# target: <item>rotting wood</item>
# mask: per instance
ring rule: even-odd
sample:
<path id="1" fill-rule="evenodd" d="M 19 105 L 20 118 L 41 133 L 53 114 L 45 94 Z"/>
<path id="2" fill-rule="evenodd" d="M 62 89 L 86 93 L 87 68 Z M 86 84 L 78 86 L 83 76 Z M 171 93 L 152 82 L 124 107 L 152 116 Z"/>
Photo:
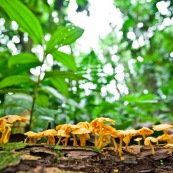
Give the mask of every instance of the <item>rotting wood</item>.
<path id="1" fill-rule="evenodd" d="M 173 173 L 173 157 L 169 155 L 169 149 L 163 148 L 163 145 L 155 145 L 155 155 L 151 155 L 151 148 L 144 146 L 133 145 L 134 153 L 129 146 L 129 151 L 127 151 L 123 148 L 123 154 L 124 160 L 120 160 L 119 156 L 117 154 L 112 147 L 102 149 L 100 151 L 93 147 L 71 147 L 73 146 L 65 147 L 56 147 L 48 145 L 34 145 L 32 146 L 27 146 L 19 150 L 14 151 L 15 155 L 17 152 L 20 155 L 19 160 L 16 165 L 10 166 L 6 165 L 5 169 L 0 170 L 1 173 L 10 173 L 15 172 L 32 173 L 39 170 L 46 172 L 51 170 L 55 173 L 58 173 L 62 171 L 67 172 L 69 171 L 78 172 L 103 173 L 108 172 L 113 173 L 118 171 L 118 173 L 169 173 L 171 170 Z"/>

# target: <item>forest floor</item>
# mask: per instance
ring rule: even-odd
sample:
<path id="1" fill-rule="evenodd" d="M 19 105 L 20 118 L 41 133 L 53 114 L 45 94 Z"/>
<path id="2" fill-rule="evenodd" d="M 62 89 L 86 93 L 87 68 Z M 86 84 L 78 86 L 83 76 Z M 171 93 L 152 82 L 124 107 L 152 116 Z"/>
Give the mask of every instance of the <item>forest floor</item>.
<path id="1" fill-rule="evenodd" d="M 43 144 L 31 145 L 19 142 L 15 142 L 13 143 L 9 143 L 5 145 L 0 144 L 0 173 L 59 173 L 85 172 L 94 173 L 153 173 L 173 173 L 173 157 L 169 155 L 169 149 L 165 149 L 162 145 L 154 145 L 155 152 L 155 156 L 151 154 L 151 147 L 134 145 L 130 147 L 128 152 L 123 149 L 123 158 L 118 157 L 116 153 L 112 147 L 108 147 L 101 150 L 91 146 L 85 147 L 75 147 L 69 146 L 65 147 L 61 146 L 54 146 Z"/>

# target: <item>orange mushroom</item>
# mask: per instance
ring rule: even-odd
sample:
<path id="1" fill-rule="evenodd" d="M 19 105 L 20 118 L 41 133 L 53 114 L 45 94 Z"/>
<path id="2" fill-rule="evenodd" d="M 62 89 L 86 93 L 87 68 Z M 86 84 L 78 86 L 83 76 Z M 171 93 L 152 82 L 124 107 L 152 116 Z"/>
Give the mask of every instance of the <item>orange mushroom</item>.
<path id="1" fill-rule="evenodd" d="M 122 151 L 123 139 L 125 135 L 124 131 L 123 130 L 119 130 L 115 133 L 115 137 L 118 137 L 120 141 L 119 146 L 118 152 L 120 157 L 122 156 Z"/>
<path id="2" fill-rule="evenodd" d="M 169 153 L 171 157 L 172 155 L 173 144 L 167 144 L 163 147 L 165 148 L 169 148 L 170 149 Z"/>
<path id="3" fill-rule="evenodd" d="M 6 124 L 6 129 L 5 133 L 2 134 L 2 143 L 5 144 L 9 141 L 10 136 L 11 132 L 11 129 L 12 125 L 10 124 Z"/>
<path id="4" fill-rule="evenodd" d="M 80 122 L 76 125 L 79 127 L 82 127 L 88 129 L 89 129 L 89 125 L 91 125 L 86 121 L 84 122 Z"/>
<path id="5" fill-rule="evenodd" d="M 18 115 L 8 115 L 3 117 L 3 118 L 6 119 L 6 122 L 12 124 L 17 121 L 26 122 L 27 120 L 27 119 Z"/>
<path id="6" fill-rule="evenodd" d="M 158 125 L 153 125 L 153 130 L 158 131 L 163 131 L 165 135 L 166 133 L 167 135 L 167 131 L 169 128 L 173 128 L 173 125 L 167 124 L 160 124 Z"/>
<path id="7" fill-rule="evenodd" d="M 116 129 L 110 126 L 103 124 L 102 127 L 102 134 L 97 141 L 96 145 L 94 145 L 100 148 L 102 148 L 109 144 L 111 141 L 111 139 L 114 145 L 116 151 L 117 149 L 117 144 L 114 138 L 116 131 Z"/>
<path id="8" fill-rule="evenodd" d="M 144 141 L 146 139 L 146 135 L 150 135 L 153 134 L 153 130 L 150 129 L 146 127 L 144 127 L 142 128 L 136 131 L 138 132 L 135 133 L 135 137 L 137 135 L 142 135 Z"/>
<path id="9" fill-rule="evenodd" d="M 88 131 L 88 129 L 83 127 L 81 128 L 77 127 L 79 128 L 77 128 L 73 130 L 72 129 L 72 134 L 77 135 L 81 136 L 80 137 L 80 146 L 85 146 L 86 144 L 86 139 L 90 139 L 89 133 L 91 133 L 89 129 Z"/>
<path id="10" fill-rule="evenodd" d="M 12 127 L 14 122 L 19 121 L 26 122 L 24 121 L 28 120 L 20 116 L 16 115 L 7 115 L 9 116 L 5 116 L 1 118 L 0 119 L 0 131 L 2 134 L 0 139 L 0 143 L 4 143 L 4 144 L 8 142 L 10 137 L 11 131 L 11 127 Z"/>
<path id="11" fill-rule="evenodd" d="M 89 127 L 90 131 L 94 134 L 95 142 L 95 146 L 99 145 L 97 143 L 97 134 L 99 134 L 99 138 L 102 138 L 102 132 L 103 128 L 102 128 L 105 122 L 107 122 L 111 124 L 112 125 L 114 125 L 115 121 L 109 118 L 99 117 L 101 118 L 97 118 L 90 123 Z"/>
<path id="12" fill-rule="evenodd" d="M 128 146 L 132 137 L 136 135 L 135 134 L 138 132 L 134 129 L 129 129 L 131 130 L 125 130 L 124 132 L 124 136 L 123 141 L 126 145 L 125 149 L 127 150 L 128 148 Z"/>
<path id="13" fill-rule="evenodd" d="M 164 134 L 162 135 L 157 137 L 158 141 L 167 141 L 168 144 L 172 142 L 172 136 L 170 135 Z"/>
<path id="14" fill-rule="evenodd" d="M 51 145 L 55 145 L 55 138 L 54 137 L 56 136 L 57 132 L 55 129 L 49 129 L 42 132 L 42 137 L 47 137 L 47 144 Z"/>
<path id="15" fill-rule="evenodd" d="M 158 141 L 158 139 L 153 137 L 147 137 L 144 142 L 144 145 L 149 145 L 150 146 L 152 150 L 152 154 L 154 155 L 155 153 L 154 148 L 152 144 L 152 142 L 155 143 L 159 142 Z"/>
<path id="16" fill-rule="evenodd" d="M 140 146 L 140 140 L 141 142 L 142 138 L 137 138 L 133 140 L 137 142 L 138 142 L 138 146 Z"/>
<path id="17" fill-rule="evenodd" d="M 38 132 L 37 135 L 37 140 L 41 140 L 42 136 L 43 138 L 44 131 L 40 132 Z"/>
<path id="18" fill-rule="evenodd" d="M 61 144 L 59 143 L 62 142 L 64 146 L 67 146 L 68 140 L 70 138 L 70 134 L 68 133 L 70 133 L 72 129 L 72 125 L 70 124 L 62 124 L 64 125 L 60 125 L 56 126 L 57 134 L 58 137 L 59 135 L 59 139 L 56 145 L 57 145 Z M 66 138 L 62 140 L 62 137 L 64 137 Z"/>
<path id="19" fill-rule="evenodd" d="M 58 130 L 56 135 L 60 138 L 59 139 L 57 143 L 55 144 L 58 145 L 59 145 L 61 141 L 63 144 L 63 146 L 67 146 L 68 140 L 69 137 L 70 139 L 70 134 L 66 132 L 68 131 L 61 129 L 63 130 L 59 129 L 61 130 Z M 66 138 L 62 140 L 62 137 L 64 137 Z"/>
<path id="20" fill-rule="evenodd" d="M 29 139 L 28 142 L 30 144 L 36 144 L 37 137 L 37 133 L 36 133 L 32 131 L 29 131 L 23 134 L 27 136 L 28 137 L 24 140 L 25 144 L 28 138 Z"/>

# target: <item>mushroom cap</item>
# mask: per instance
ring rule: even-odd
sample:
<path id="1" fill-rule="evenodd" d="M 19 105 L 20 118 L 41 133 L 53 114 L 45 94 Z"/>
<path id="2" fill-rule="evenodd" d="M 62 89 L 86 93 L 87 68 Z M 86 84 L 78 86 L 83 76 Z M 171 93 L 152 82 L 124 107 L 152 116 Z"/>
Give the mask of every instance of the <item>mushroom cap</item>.
<path id="1" fill-rule="evenodd" d="M 142 138 L 136 138 L 133 140 L 138 142 L 142 140 Z"/>
<path id="2" fill-rule="evenodd" d="M 64 130 L 65 130 L 70 132 L 71 130 L 71 126 L 73 125 L 69 124 L 64 124 L 56 126 L 56 130 L 61 130 L 59 129 Z"/>
<path id="3" fill-rule="evenodd" d="M 165 148 L 169 148 L 172 149 L 173 148 L 173 144 L 167 144 L 163 147 Z"/>
<path id="4" fill-rule="evenodd" d="M 23 134 L 29 137 L 36 137 L 37 133 L 36 133 L 32 131 L 29 131 Z"/>
<path id="5" fill-rule="evenodd" d="M 99 117 L 101 118 L 96 118 L 96 120 L 100 123 L 108 122 L 109 123 L 112 125 L 116 124 L 115 123 L 115 121 L 109 118 Z"/>
<path id="6" fill-rule="evenodd" d="M 42 132 L 43 137 L 44 136 L 55 136 L 57 133 L 58 132 L 54 129 L 49 129 Z"/>
<path id="7" fill-rule="evenodd" d="M 89 124 L 86 120 L 85 122 L 80 122 L 76 125 L 79 127 L 82 127 L 88 129 L 89 129 Z"/>
<path id="8" fill-rule="evenodd" d="M 85 128 L 77 128 L 73 130 L 72 133 L 75 134 L 80 134 L 78 135 L 82 134 L 86 134 L 90 133 L 90 130 L 89 130 Z"/>
<path id="9" fill-rule="evenodd" d="M 112 125 L 114 125 L 115 121 L 109 118 L 100 117 L 95 119 L 89 124 L 92 126 L 96 127 L 97 126 L 101 123 L 107 122 L 111 124 Z"/>
<path id="10" fill-rule="evenodd" d="M 144 127 L 142 128 L 138 130 L 137 130 L 135 135 L 143 134 L 148 135 L 149 135 L 153 134 L 153 130 L 150 129 L 146 127 Z"/>
<path id="11" fill-rule="evenodd" d="M 39 140 L 43 137 L 44 131 L 40 132 L 38 132 L 37 135 L 37 139 L 39 139 Z"/>
<path id="12" fill-rule="evenodd" d="M 166 135 L 164 134 L 159 136 L 156 138 L 160 141 L 166 141 L 171 139 L 171 135 Z"/>
<path id="13" fill-rule="evenodd" d="M 137 130 L 133 129 L 128 129 L 130 130 L 125 130 L 124 133 L 126 135 L 135 135 L 137 132 Z"/>
<path id="14" fill-rule="evenodd" d="M 70 137 L 69 132 L 68 134 L 65 130 L 61 130 L 61 129 L 57 131 L 56 135 L 61 137 L 65 137 L 69 138 Z"/>
<path id="15" fill-rule="evenodd" d="M 166 130 L 170 128 L 173 128 L 173 125 L 167 124 L 158 124 L 160 125 L 155 125 L 153 126 L 153 130 L 158 131 Z"/>
<path id="16" fill-rule="evenodd" d="M 155 143 L 159 140 L 157 138 L 151 137 L 147 137 L 144 142 L 145 145 L 150 145 L 151 143 L 149 142 L 154 142 Z"/>
<path id="17" fill-rule="evenodd" d="M 90 132 L 91 130 L 95 135 L 95 133 L 99 133 L 100 132 L 100 128 L 99 130 L 101 124 L 103 126 L 105 121 L 106 122 L 107 122 L 111 124 L 112 125 L 114 125 L 115 121 L 109 118 L 99 117 L 101 118 L 97 118 L 92 121 L 89 125 Z"/>
<path id="18" fill-rule="evenodd" d="M 9 115 L 2 117 L 7 120 L 5 121 L 8 123 L 13 123 L 17 121 L 26 122 L 27 120 L 27 119 L 18 115 Z"/>
<path id="19" fill-rule="evenodd" d="M 105 124 L 102 125 L 102 130 L 105 131 L 103 130 L 109 131 L 113 131 L 117 130 L 113 127 Z"/>
<path id="20" fill-rule="evenodd" d="M 120 136 L 120 132 L 116 130 L 115 130 L 111 132 L 110 135 L 110 136 L 114 138 L 118 138 Z"/>
<path id="21" fill-rule="evenodd" d="M 102 128 L 103 130 L 102 131 L 103 135 L 109 135 L 113 137 L 115 136 L 117 132 L 116 129 L 110 126 L 103 124 Z"/>

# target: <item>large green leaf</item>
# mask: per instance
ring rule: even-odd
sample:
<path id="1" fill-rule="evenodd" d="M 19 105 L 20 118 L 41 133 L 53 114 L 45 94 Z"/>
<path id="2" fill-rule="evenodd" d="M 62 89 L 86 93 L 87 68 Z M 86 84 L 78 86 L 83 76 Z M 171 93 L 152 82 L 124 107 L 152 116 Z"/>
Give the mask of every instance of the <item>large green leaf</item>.
<path id="1" fill-rule="evenodd" d="M 47 96 L 42 94 L 38 94 L 40 95 L 37 95 L 36 100 L 36 104 L 39 106 L 43 107 L 47 107 L 49 102 L 49 100 Z"/>
<path id="2" fill-rule="evenodd" d="M 53 58 L 57 61 L 62 63 L 63 65 L 74 71 L 76 71 L 76 65 L 74 59 L 75 58 L 71 55 L 67 54 L 66 53 L 55 50 L 51 53 L 53 57 Z"/>
<path id="3" fill-rule="evenodd" d="M 46 72 L 45 74 L 45 78 L 54 77 L 63 78 L 63 79 L 67 78 L 72 80 L 76 80 L 87 79 L 82 76 L 78 74 L 72 73 L 74 72 L 62 71 L 54 71 L 52 72 Z"/>
<path id="4" fill-rule="evenodd" d="M 11 88 L 3 89 L 5 88 L 1 89 L 0 90 L 0 94 L 5 94 L 10 92 L 13 93 L 30 93 L 25 89 Z"/>
<path id="5" fill-rule="evenodd" d="M 57 89 L 66 96 L 68 97 L 68 87 L 66 81 L 65 83 L 65 79 L 56 77 L 51 77 L 53 78 L 49 78 L 49 79 L 54 87 Z"/>
<path id="6" fill-rule="evenodd" d="M 52 95 L 59 100 L 60 100 L 69 104 L 72 106 L 80 109 L 81 108 L 79 104 L 72 98 L 67 98 L 59 92 L 58 93 L 57 89 L 54 88 L 49 86 L 42 86 L 40 90 L 46 93 L 47 94 L 51 94 Z"/>
<path id="7" fill-rule="evenodd" d="M 28 33 L 31 38 L 37 43 L 42 44 L 43 34 L 41 26 L 38 20 L 30 10 L 18 0 L 1 0 L 0 5 L 4 9 L 11 19 L 16 21 L 23 30 Z"/>
<path id="8" fill-rule="evenodd" d="M 72 25 L 68 25 L 67 27 L 61 27 L 56 31 L 54 33 L 49 41 L 47 42 L 46 47 L 46 53 L 49 53 L 55 48 L 56 44 L 59 48 L 60 47 L 64 45 L 67 45 L 72 43 L 77 39 L 83 34 L 84 30 L 76 26 Z"/>
<path id="9" fill-rule="evenodd" d="M 22 75 L 13 75 L 15 76 L 10 76 L 5 78 L 1 81 L 0 82 L 0 89 L 3 88 L 11 86 L 16 85 L 23 83 L 31 82 L 30 78 L 28 77 L 30 76 Z"/>
<path id="10" fill-rule="evenodd" d="M 33 63 L 37 63 L 38 65 L 39 61 L 38 58 L 32 54 L 26 53 L 22 53 L 20 54 L 11 56 L 9 59 L 8 63 L 9 67 L 10 67 L 16 64 L 24 64 Z"/>

